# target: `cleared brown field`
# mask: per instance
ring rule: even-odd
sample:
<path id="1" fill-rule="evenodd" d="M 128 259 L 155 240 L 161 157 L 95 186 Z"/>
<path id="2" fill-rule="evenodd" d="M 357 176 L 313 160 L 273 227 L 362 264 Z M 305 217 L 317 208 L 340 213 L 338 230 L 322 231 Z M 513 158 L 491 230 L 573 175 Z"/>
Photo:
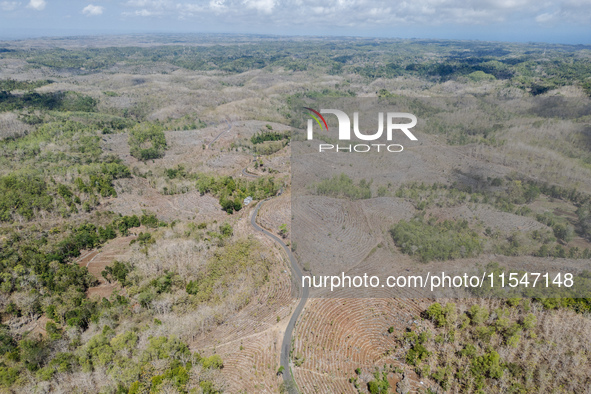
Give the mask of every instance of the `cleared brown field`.
<path id="1" fill-rule="evenodd" d="M 197 334 L 190 346 L 204 355 L 219 354 L 225 363 L 222 372 L 228 392 L 247 392 L 278 393 L 282 378 L 278 374 L 280 350 L 283 333 L 297 301 L 291 294 L 291 278 L 288 265 L 277 245 L 258 233 L 256 237 L 267 246 L 269 251 L 279 263 L 275 264 L 270 276 L 271 280 L 262 288 L 258 289 L 255 298 L 245 307 L 217 325 L 212 330 Z"/>
<path id="2" fill-rule="evenodd" d="M 120 287 L 117 283 L 109 283 L 102 277 L 101 272 L 115 261 L 124 261 L 131 256 L 130 249 L 130 242 L 138 237 L 136 234 L 145 229 L 139 227 L 133 234 L 125 237 L 120 237 L 112 240 L 106 243 L 100 248 L 91 250 L 83 251 L 81 255 L 76 261 L 78 265 L 87 267 L 88 271 L 99 281 L 99 285 L 89 288 L 86 296 L 91 297 L 95 296 L 108 298 L 114 290 Z"/>
<path id="3" fill-rule="evenodd" d="M 266 202 L 259 211 L 257 222 L 263 227 L 279 236 L 279 229 L 281 225 L 285 224 L 287 229 L 287 236 L 288 240 L 291 232 L 291 196 L 288 190 L 280 196 L 274 198 Z"/>
<path id="4" fill-rule="evenodd" d="M 293 202 L 293 214 L 292 230 L 295 234 L 291 241 L 297 244 L 296 254 L 301 265 L 306 269 L 326 267 L 337 264 L 345 270 L 361 262 L 378 243 L 372 235 L 366 219 L 356 203 L 347 200 L 322 197 L 298 197 Z"/>
<path id="5" fill-rule="evenodd" d="M 344 298 L 342 299 L 313 299 L 309 301 L 296 327 L 292 355 L 295 364 L 293 368 L 296 382 L 301 391 L 307 393 L 354 393 L 358 391 L 348 378 L 358 377 L 362 392 L 366 392 L 367 383 L 373 379 L 374 368 L 386 365 L 405 369 L 404 363 L 396 354 L 396 337 L 410 327 L 423 324 L 419 316 L 422 309 L 422 300 L 384 299 L 366 299 Z M 434 385 L 430 381 L 418 378 L 410 369 L 406 369 L 412 393 Z M 401 377 L 390 373 L 389 380 L 394 390 Z M 355 371 L 358 367 L 363 372 L 358 376 Z M 394 334 L 387 332 L 390 327 L 394 327 Z"/>
<path id="6" fill-rule="evenodd" d="M 119 190 L 123 191 L 118 198 L 109 200 L 103 205 L 103 209 L 112 211 L 124 215 L 141 214 L 143 210 L 149 211 L 154 213 L 163 220 L 168 221 L 179 219 L 184 221 L 191 220 L 207 221 L 222 220 L 227 214 L 221 210 L 218 200 L 210 195 L 201 195 L 196 189 L 182 194 L 164 195 L 153 188 L 147 180 L 138 177 L 118 181 Z"/>

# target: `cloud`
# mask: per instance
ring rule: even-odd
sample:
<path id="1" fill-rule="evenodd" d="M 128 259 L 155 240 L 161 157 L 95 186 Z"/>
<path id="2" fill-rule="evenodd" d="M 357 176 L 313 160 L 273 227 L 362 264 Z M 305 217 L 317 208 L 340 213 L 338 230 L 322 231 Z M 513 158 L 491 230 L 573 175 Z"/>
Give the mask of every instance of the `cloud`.
<path id="1" fill-rule="evenodd" d="M 20 4 L 19 2 L 14 2 L 16 1 L 11 2 L 7 1 L 2 1 L 4 2 L 0 2 L 0 9 L 2 9 L 4 11 L 11 11 L 17 8 Z"/>
<path id="2" fill-rule="evenodd" d="M 90 4 L 89 5 L 85 7 L 82 11 L 83 14 L 87 16 L 97 16 L 102 14 L 104 10 L 105 9 L 101 6 L 97 6 Z"/>
<path id="3" fill-rule="evenodd" d="M 544 13 L 539 15 L 535 17 L 536 22 L 541 23 L 546 23 L 554 19 L 555 17 L 555 15 L 551 13 Z"/>
<path id="4" fill-rule="evenodd" d="M 133 8 L 139 8 L 139 9 L 131 12 L 127 11 L 123 12 L 123 15 L 145 17 L 157 15 L 173 14 L 176 12 L 183 13 L 179 8 L 181 4 L 176 4 L 171 0 L 128 0 L 125 4 L 125 6 Z"/>
<path id="5" fill-rule="evenodd" d="M 19 2 L 15 2 L 3 1 L 4 2 L 0 2 L 0 9 L 2 9 L 4 11 L 11 11 L 17 8 L 20 4 Z"/>
<path id="6" fill-rule="evenodd" d="M 242 3 L 248 8 L 254 9 L 262 13 L 268 14 L 272 13 L 273 9 L 275 6 L 275 1 L 273 0 L 246 0 Z"/>
<path id="7" fill-rule="evenodd" d="M 203 6 L 198 4 L 180 4 L 180 3 L 176 5 L 177 12 L 178 10 L 178 15 L 180 19 L 190 18 L 195 16 L 208 10 L 207 6 Z"/>
<path id="8" fill-rule="evenodd" d="M 389 29 L 407 26 L 489 26 L 497 24 L 544 24 L 551 23 L 584 25 L 591 22 L 591 2 L 587 0 L 404 0 L 397 1 L 385 0 L 292 0 L 125 0 L 124 6 L 128 8 L 122 14 L 143 17 L 155 15 L 172 18 L 200 20 L 204 22 L 210 22 L 214 16 L 219 23 L 251 26 L 262 23 L 266 26 L 296 27 L 319 26 L 326 28 L 353 27 L 374 29 L 383 27 Z"/>
<path id="9" fill-rule="evenodd" d="M 591 24 L 591 3 L 587 0 L 564 0 L 559 3 L 556 10 L 553 14 L 552 22 L 553 21 L 560 23 L 569 24 L 573 23 L 583 25 L 587 25 Z"/>
<path id="10" fill-rule="evenodd" d="M 29 4 L 26 6 L 29 8 L 39 11 L 43 10 L 46 6 L 46 1 L 44 0 L 30 0 Z"/>
<path id="11" fill-rule="evenodd" d="M 225 11 L 227 8 L 224 2 L 224 0 L 211 0 L 209 3 L 209 9 L 210 9 L 215 12 L 218 12 Z"/>
<path id="12" fill-rule="evenodd" d="M 173 1 L 169 0 L 129 0 L 124 4 L 131 7 L 147 9 L 148 10 L 153 9 L 157 9 L 161 10 L 169 8 L 172 9 L 176 7 L 176 5 Z"/>
<path id="13" fill-rule="evenodd" d="M 146 17 L 154 15 L 158 15 L 159 13 L 154 11 L 150 11 L 146 9 L 142 9 L 135 12 L 134 14 L 138 16 Z"/>

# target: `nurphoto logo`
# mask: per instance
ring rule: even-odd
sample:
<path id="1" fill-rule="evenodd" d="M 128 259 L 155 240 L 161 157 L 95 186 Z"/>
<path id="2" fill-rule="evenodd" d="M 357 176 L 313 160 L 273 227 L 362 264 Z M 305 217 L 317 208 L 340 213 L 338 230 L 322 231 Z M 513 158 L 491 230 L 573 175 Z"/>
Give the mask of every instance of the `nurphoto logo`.
<path id="1" fill-rule="evenodd" d="M 331 114 L 336 116 L 338 121 L 338 139 L 341 141 L 351 141 L 351 124 L 350 117 L 343 111 L 335 109 L 321 109 L 318 111 L 308 107 L 303 107 L 311 112 L 312 119 L 308 119 L 307 126 L 307 139 L 312 141 L 314 132 L 314 119 L 322 131 L 323 129 L 328 130 L 328 125 L 322 114 Z M 400 130 L 412 141 L 418 141 L 409 129 L 413 128 L 417 123 L 417 119 L 415 115 L 409 113 L 395 112 L 386 112 L 386 137 L 387 141 L 393 141 L 394 130 Z M 399 144 L 385 144 L 381 143 L 363 144 L 357 144 L 341 145 L 324 143 L 326 144 L 319 144 L 319 152 L 333 151 L 334 152 L 358 152 L 362 153 L 374 150 L 378 152 L 383 150 L 394 153 L 403 151 L 403 146 Z M 372 134 L 366 134 L 361 132 L 359 128 L 359 112 L 353 112 L 353 132 L 356 139 L 363 141 L 376 141 L 382 137 L 384 130 L 384 112 L 378 112 L 378 130 Z M 394 119 L 409 119 L 411 122 L 403 123 L 395 123 Z"/>

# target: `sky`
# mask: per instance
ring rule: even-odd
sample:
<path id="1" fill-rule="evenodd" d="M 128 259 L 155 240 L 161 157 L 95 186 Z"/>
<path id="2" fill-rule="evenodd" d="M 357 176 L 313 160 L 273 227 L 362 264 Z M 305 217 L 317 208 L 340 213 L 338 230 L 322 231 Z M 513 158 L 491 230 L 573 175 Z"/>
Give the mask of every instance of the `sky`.
<path id="1" fill-rule="evenodd" d="M 315 35 L 453 39 L 523 42 L 541 42 L 575 44 L 591 44 L 591 0 L 326 0 L 147 0 L 0 0 L 0 39 L 29 37 L 133 33 L 236 33 L 290 35 Z"/>

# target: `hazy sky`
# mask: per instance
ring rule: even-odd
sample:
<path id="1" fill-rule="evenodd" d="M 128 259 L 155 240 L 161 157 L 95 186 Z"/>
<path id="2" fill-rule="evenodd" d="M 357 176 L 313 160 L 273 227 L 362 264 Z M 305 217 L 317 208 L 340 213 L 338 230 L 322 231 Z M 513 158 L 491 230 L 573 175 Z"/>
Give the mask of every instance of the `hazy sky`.
<path id="1" fill-rule="evenodd" d="M 255 33 L 289 35 L 336 35 L 434 38 L 553 42 L 577 44 L 591 44 L 591 0 L 410 0 L 404 1 L 366 0 L 127 0 L 0 0 L 0 38 L 11 38 L 46 35 L 70 35 L 104 33 L 189 32 Z"/>

